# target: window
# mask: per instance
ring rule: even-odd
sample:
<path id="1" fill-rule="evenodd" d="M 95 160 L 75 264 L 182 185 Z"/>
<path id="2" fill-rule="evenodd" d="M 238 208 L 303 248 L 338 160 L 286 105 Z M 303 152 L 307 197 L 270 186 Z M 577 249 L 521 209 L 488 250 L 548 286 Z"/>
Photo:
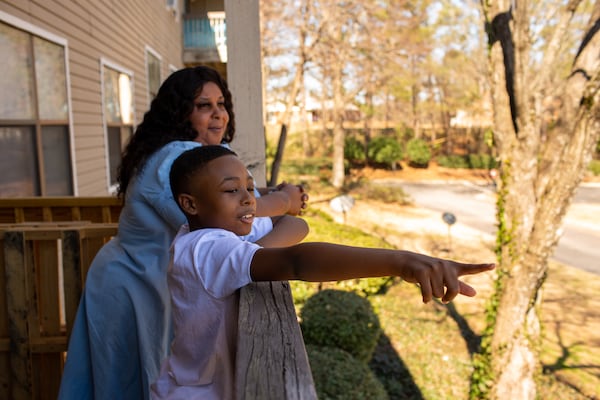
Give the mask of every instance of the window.
<path id="1" fill-rule="evenodd" d="M 11 197 L 73 195 L 73 178 L 69 121 L 69 108 L 66 66 L 66 41 L 56 38 L 49 40 L 31 32 L 35 30 L 40 33 L 44 34 L 34 27 L 26 31 L 0 21 L 0 53 L 3 59 L 3 65 L 0 77 L 0 156 L 0 197 Z M 15 19 L 16 25 L 31 27 L 28 23 Z"/>
<path id="2" fill-rule="evenodd" d="M 114 190 L 117 184 L 117 170 L 120 163 L 122 151 L 133 132 L 133 120 L 132 73 L 126 71 L 112 64 L 102 61 L 103 99 L 103 104 L 106 140 L 106 151 L 107 151 L 109 186 Z"/>
<path id="3" fill-rule="evenodd" d="M 146 54 L 148 94 L 148 104 L 152 101 L 158 92 L 161 82 L 161 59 L 156 52 L 155 52 L 148 47 L 146 49 Z"/>

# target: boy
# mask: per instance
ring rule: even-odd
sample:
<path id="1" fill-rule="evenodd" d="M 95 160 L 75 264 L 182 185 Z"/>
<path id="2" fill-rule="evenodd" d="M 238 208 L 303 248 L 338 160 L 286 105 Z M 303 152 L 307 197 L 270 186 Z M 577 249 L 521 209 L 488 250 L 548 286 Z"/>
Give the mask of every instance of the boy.
<path id="1" fill-rule="evenodd" d="M 286 280 L 331 281 L 357 278 L 397 275 L 407 281 L 420 284 L 424 303 L 436 297 L 447 303 L 458 294 L 475 296 L 475 289 L 457 279 L 461 275 L 477 273 L 494 269 L 494 264 L 463 264 L 406 251 L 360 248 L 324 243 L 303 243 L 287 247 L 267 248 L 239 239 L 250 231 L 255 216 L 256 202 L 253 192 L 253 180 L 242 163 L 233 152 L 220 146 L 203 146 L 184 153 L 174 162 L 171 171 L 171 187 L 176 200 L 188 219 L 188 224 L 183 226 L 172 244 L 172 262 L 167 275 L 173 307 L 174 338 L 171 348 L 171 354 L 163 364 L 159 378 L 151 390 L 154 398 L 217 399 L 233 399 L 235 347 L 237 328 L 238 289 L 253 281 L 282 281 Z M 277 245 L 286 245 L 285 240 Z"/>

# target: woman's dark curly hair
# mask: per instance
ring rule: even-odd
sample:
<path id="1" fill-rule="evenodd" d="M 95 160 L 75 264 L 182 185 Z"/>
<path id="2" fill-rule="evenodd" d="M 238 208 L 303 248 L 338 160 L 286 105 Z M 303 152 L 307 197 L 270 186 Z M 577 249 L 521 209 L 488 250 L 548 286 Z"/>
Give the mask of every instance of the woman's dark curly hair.
<path id="1" fill-rule="evenodd" d="M 181 69 L 173 73 L 163 82 L 156 96 L 152 101 L 149 109 L 125 148 L 118 171 L 118 195 L 124 199 L 127 188 L 133 177 L 142 170 L 148 158 L 155 152 L 168 143 L 178 140 L 187 140 L 192 141 L 197 137 L 198 133 L 192 126 L 189 119 L 194 107 L 194 100 L 200 93 L 207 82 L 214 82 L 220 89 L 224 96 L 225 108 L 229 115 L 229 122 L 222 141 L 229 144 L 233 139 L 235 132 L 235 122 L 232 99 L 227 83 L 216 70 L 205 66 L 199 66 Z"/>

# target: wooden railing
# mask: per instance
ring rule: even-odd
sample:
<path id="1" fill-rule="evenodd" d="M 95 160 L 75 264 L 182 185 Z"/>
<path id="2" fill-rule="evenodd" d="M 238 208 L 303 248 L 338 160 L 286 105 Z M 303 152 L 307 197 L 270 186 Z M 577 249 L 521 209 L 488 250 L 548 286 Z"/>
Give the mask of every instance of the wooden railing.
<path id="1" fill-rule="evenodd" d="M 237 400 L 274 399 L 312 400 L 317 398 L 304 344 L 298 323 L 288 282 L 264 282 L 250 284 L 241 290 L 239 313 L 239 324 L 236 367 Z"/>
<path id="2" fill-rule="evenodd" d="M 0 226 L 0 236 L 3 272 L 0 277 L 0 285 L 4 290 L 0 312 L 0 399 L 55 399 L 58 392 L 68 337 L 71 330 L 88 267 L 97 250 L 117 232 L 117 224 L 67 223 L 40 222 Z"/>
<path id="3" fill-rule="evenodd" d="M 69 336 L 90 263 L 99 248 L 117 232 L 117 221 L 121 206 L 118 199 L 110 197 L 76 198 L 57 198 L 0 199 L 0 286 L 4 291 L 0 299 L 0 399 L 55 399 L 58 391 Z M 252 284 L 242 289 L 239 312 L 238 351 L 236 365 L 238 399 L 317 399 L 314 386 L 288 283 L 284 281 Z"/>
<path id="4" fill-rule="evenodd" d="M 10 224 L 28 222 L 58 222 L 87 221 L 93 223 L 117 223 L 123 202 L 118 197 L 50 197 L 44 198 L 30 197 L 28 198 L 0 198 L 0 223 L 6 223 Z"/>

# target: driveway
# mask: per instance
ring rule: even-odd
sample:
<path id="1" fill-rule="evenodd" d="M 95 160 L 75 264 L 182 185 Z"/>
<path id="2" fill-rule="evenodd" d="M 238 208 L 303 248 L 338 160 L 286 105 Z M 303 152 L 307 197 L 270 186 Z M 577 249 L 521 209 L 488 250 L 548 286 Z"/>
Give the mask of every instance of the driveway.
<path id="1" fill-rule="evenodd" d="M 456 216 L 457 224 L 450 229 L 474 230 L 487 239 L 493 238 L 496 231 L 495 206 L 495 193 L 490 185 L 479 185 L 467 182 L 408 182 L 396 179 L 387 178 L 374 181 L 376 183 L 402 187 L 404 191 L 412 197 L 416 206 L 425 208 L 439 213 L 441 219 L 442 212 L 451 212 Z M 556 261 L 600 275 L 600 186 L 592 184 L 583 184 L 578 190 L 570 208 L 563 222 L 563 233 L 553 256 Z"/>

